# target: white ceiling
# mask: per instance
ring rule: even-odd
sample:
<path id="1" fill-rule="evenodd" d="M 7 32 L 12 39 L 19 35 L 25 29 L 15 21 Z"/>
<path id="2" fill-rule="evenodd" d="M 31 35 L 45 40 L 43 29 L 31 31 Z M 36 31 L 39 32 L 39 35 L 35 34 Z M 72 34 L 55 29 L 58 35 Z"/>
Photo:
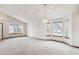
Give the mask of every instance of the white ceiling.
<path id="1" fill-rule="evenodd" d="M 1 5 L 0 6 L 0 10 L 6 13 L 7 14 L 17 18 L 17 19 L 21 20 L 25 22 L 37 22 L 38 20 L 38 22 L 42 20 L 43 18 L 44 20 L 44 5 L 40 4 L 3 4 Z M 53 4 L 51 5 L 52 4 L 46 6 L 46 8 L 47 12 L 46 10 L 47 18 L 50 19 L 63 16 L 69 13 L 73 12 L 77 10 L 78 5 L 72 5 L 66 4 L 68 5 L 63 5 L 59 4 L 61 5 L 57 4 Z"/>

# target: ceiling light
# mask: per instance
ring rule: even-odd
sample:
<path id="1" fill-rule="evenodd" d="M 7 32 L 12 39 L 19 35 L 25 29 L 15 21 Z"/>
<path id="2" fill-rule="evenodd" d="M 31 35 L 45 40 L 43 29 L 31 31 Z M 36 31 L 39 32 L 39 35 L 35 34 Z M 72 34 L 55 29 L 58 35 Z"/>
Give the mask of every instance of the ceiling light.
<path id="1" fill-rule="evenodd" d="M 48 22 L 47 15 L 46 16 L 47 7 L 46 9 L 47 4 L 44 4 L 44 17 L 43 22 L 46 23 Z"/>

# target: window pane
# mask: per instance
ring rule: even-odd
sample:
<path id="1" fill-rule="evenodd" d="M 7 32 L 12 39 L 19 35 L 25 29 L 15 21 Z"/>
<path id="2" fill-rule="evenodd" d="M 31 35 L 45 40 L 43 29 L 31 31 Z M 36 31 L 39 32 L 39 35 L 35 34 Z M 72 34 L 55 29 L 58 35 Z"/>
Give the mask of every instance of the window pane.
<path id="1" fill-rule="evenodd" d="M 11 25 L 9 25 L 9 32 L 12 33 L 14 32 L 14 27 Z"/>
<path id="2" fill-rule="evenodd" d="M 62 35 L 62 23 L 60 22 L 53 22 L 53 34 L 56 35 Z"/>
<path id="3" fill-rule="evenodd" d="M 21 33 L 23 29 L 22 30 L 23 26 L 18 25 L 14 24 L 10 24 L 9 27 L 9 33 L 15 33 L 20 32 Z"/>

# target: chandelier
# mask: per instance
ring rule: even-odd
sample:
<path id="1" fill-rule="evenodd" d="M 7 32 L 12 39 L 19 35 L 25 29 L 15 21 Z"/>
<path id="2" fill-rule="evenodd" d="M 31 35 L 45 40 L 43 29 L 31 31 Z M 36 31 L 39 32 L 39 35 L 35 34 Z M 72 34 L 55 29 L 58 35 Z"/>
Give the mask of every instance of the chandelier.
<path id="1" fill-rule="evenodd" d="M 42 5 L 44 6 L 44 17 L 43 21 L 44 23 L 48 23 L 47 14 L 46 15 L 47 9 L 47 4 Z"/>

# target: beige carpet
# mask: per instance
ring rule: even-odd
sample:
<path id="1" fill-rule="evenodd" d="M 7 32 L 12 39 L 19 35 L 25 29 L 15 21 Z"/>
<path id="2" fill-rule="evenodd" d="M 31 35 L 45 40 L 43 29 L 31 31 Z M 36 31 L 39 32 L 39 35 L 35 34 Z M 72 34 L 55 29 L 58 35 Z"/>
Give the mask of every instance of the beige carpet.
<path id="1" fill-rule="evenodd" d="M 3 54 L 6 55 L 68 55 L 75 54 L 79 54 L 79 49 L 71 47 L 65 44 L 52 41 L 45 41 L 33 38 L 29 37 L 21 37 L 17 38 L 13 38 L 5 40 L 0 42 L 0 54 L 3 55 Z"/>

